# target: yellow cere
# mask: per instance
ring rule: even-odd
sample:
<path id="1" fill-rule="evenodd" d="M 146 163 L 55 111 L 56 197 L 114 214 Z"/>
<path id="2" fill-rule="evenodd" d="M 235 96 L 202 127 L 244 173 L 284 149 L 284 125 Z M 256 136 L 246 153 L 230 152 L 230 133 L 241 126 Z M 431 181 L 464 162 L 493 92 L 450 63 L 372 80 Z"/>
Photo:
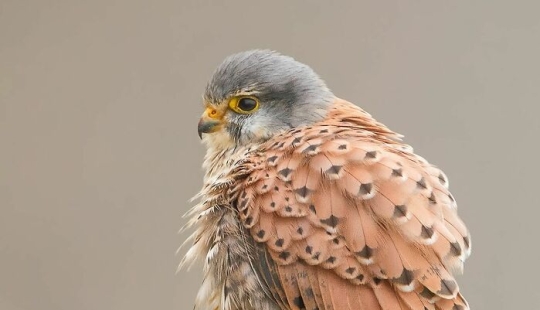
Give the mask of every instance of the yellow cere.
<path id="1" fill-rule="evenodd" d="M 215 108 L 211 107 L 207 107 L 204 114 L 208 117 L 214 119 L 221 119 L 222 115 L 222 113 L 219 113 Z"/>

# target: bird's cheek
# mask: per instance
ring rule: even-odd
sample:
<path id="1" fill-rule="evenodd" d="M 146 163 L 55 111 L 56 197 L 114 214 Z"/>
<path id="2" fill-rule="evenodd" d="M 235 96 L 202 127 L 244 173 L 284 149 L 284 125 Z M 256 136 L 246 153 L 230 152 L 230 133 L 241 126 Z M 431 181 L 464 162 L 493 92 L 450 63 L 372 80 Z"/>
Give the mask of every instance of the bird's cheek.
<path id="1" fill-rule="evenodd" d="M 263 141 L 268 139 L 272 137 L 274 134 L 269 128 L 265 127 L 259 127 L 259 128 L 252 130 L 251 129 L 250 135 L 253 140 L 258 140 Z"/>

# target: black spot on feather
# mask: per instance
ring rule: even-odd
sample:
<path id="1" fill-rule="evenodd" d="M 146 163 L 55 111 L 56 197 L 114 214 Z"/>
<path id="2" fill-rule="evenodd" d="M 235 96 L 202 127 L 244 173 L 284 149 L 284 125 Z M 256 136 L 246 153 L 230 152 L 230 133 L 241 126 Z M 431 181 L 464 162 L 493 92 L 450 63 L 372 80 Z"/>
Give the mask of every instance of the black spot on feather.
<path id="1" fill-rule="evenodd" d="M 397 219 L 398 218 L 405 217 L 407 213 L 407 207 L 404 205 L 396 205 L 394 209 L 393 217 Z"/>
<path id="2" fill-rule="evenodd" d="M 350 267 L 346 269 L 345 272 L 352 275 L 356 270 L 356 268 L 354 267 Z"/>
<path id="3" fill-rule="evenodd" d="M 369 259 L 372 257 L 373 253 L 373 249 L 366 245 L 362 250 L 355 253 L 356 255 L 365 259 Z"/>
<path id="4" fill-rule="evenodd" d="M 312 145 L 308 146 L 308 147 L 304 149 L 303 153 L 311 153 L 316 151 L 319 146 L 320 145 Z"/>
<path id="5" fill-rule="evenodd" d="M 277 256 L 281 259 L 285 261 L 290 257 L 290 253 L 288 251 L 284 251 L 282 252 Z"/>
<path id="6" fill-rule="evenodd" d="M 283 169 L 278 172 L 281 175 L 286 178 L 288 177 L 293 170 L 287 167 Z"/>
<path id="7" fill-rule="evenodd" d="M 368 151 L 370 152 L 366 152 L 365 158 L 368 159 L 375 159 L 377 156 L 377 151 Z"/>
<path id="8" fill-rule="evenodd" d="M 403 270 L 402 274 L 398 277 L 393 279 L 396 283 L 404 285 L 410 285 L 414 280 L 414 276 L 413 272 L 407 269 L 403 269 Z"/>
<path id="9" fill-rule="evenodd" d="M 441 282 L 441 288 L 437 293 L 441 295 L 453 295 L 457 288 L 457 285 L 455 281 L 454 280 L 450 280 L 442 279 Z"/>
<path id="10" fill-rule="evenodd" d="M 305 309 L 305 305 L 303 300 L 301 296 L 298 296 L 293 299 L 294 306 L 295 304 L 298 308 L 302 309 Z"/>
<path id="11" fill-rule="evenodd" d="M 395 177 L 402 177 L 403 175 L 402 168 L 392 169 L 392 173 L 391 175 Z"/>
<path id="12" fill-rule="evenodd" d="M 424 178 L 423 177 L 418 181 L 417 182 L 417 187 L 421 188 L 422 189 L 426 189 L 427 187 L 427 185 Z"/>
<path id="13" fill-rule="evenodd" d="M 312 191 L 305 186 L 302 187 L 297 189 L 296 188 L 295 193 L 298 195 L 303 198 L 306 198 L 310 193 Z"/>
<path id="14" fill-rule="evenodd" d="M 342 168 L 342 166 L 338 165 L 334 165 L 332 166 L 327 170 L 326 171 L 327 174 L 337 174 L 335 175 L 339 174 Z"/>
<path id="15" fill-rule="evenodd" d="M 371 194 L 371 193 L 373 189 L 373 184 L 371 183 L 365 183 L 360 185 L 359 194 L 362 195 L 366 195 Z"/>
<path id="16" fill-rule="evenodd" d="M 451 247 L 451 251 L 452 255 L 456 256 L 460 256 L 462 254 L 462 250 L 460 244 L 457 242 L 452 242 L 454 243 L 450 243 Z"/>
<path id="17" fill-rule="evenodd" d="M 421 233 L 421 237 L 428 239 L 432 237 L 434 233 L 434 232 L 433 228 L 425 226 L 422 226 Z"/>
<path id="18" fill-rule="evenodd" d="M 338 225 L 339 222 L 339 218 L 333 215 L 332 215 L 326 219 L 323 219 L 319 221 L 323 224 L 331 227 L 334 228 Z"/>
<path id="19" fill-rule="evenodd" d="M 268 161 L 266 162 L 273 163 L 277 160 L 278 156 L 275 155 L 270 157 L 266 160 Z"/>

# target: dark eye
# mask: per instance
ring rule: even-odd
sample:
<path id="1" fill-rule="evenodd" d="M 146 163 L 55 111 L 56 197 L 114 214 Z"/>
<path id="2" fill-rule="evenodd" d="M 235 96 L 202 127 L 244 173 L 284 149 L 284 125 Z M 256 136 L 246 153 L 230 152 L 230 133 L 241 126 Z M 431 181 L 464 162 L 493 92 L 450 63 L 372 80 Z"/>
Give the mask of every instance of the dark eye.
<path id="1" fill-rule="evenodd" d="M 257 98 L 252 96 L 237 96 L 230 99 L 229 104 L 228 104 L 231 109 L 237 113 L 242 114 L 249 114 L 253 113 L 258 110 L 259 106 L 259 102 Z"/>
<path id="2" fill-rule="evenodd" d="M 245 98 L 241 98 L 238 102 L 238 103 L 237 107 L 241 110 L 246 112 L 254 110 L 257 106 L 258 104 L 256 100 L 252 98 L 246 97 Z"/>

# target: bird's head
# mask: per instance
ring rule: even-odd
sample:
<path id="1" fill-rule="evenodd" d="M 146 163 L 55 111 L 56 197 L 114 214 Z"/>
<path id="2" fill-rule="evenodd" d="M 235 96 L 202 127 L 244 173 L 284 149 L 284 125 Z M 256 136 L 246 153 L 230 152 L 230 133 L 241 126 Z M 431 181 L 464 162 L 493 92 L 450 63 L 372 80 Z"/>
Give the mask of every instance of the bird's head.
<path id="1" fill-rule="evenodd" d="M 226 58 L 216 70 L 208 83 L 204 95 L 205 110 L 198 124 L 198 132 L 201 137 L 209 146 L 218 148 L 234 145 L 243 145 L 255 142 L 262 142 L 283 131 L 300 126 L 314 123 L 324 118 L 330 105 L 335 97 L 320 78 L 310 67 L 291 58 L 269 50 L 253 50 L 232 55 Z"/>

